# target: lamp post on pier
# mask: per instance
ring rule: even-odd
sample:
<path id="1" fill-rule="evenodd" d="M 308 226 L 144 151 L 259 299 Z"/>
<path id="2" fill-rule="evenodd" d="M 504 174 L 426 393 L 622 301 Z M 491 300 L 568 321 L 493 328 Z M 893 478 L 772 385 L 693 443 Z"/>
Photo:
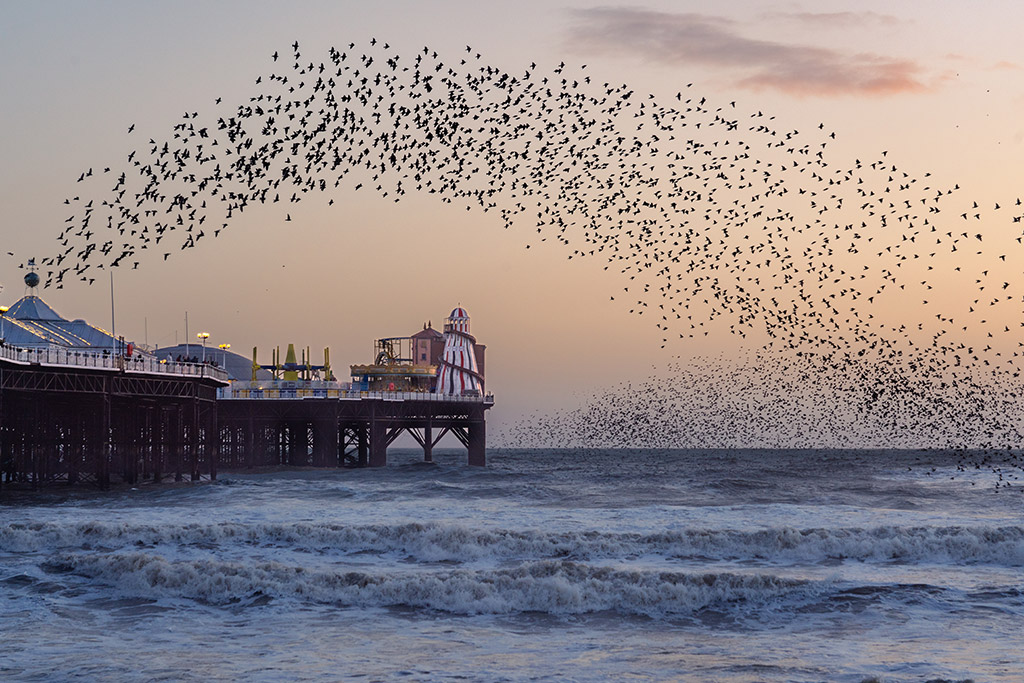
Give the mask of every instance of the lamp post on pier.
<path id="1" fill-rule="evenodd" d="M 203 344 L 202 363 L 205 364 L 205 357 L 206 341 L 210 336 L 208 332 L 201 332 L 197 334 L 197 338 L 201 339 Z"/>
<path id="2" fill-rule="evenodd" d="M 226 351 L 231 347 L 231 343 L 222 343 L 217 346 L 222 350 L 222 367 L 226 372 Z"/>
<path id="3" fill-rule="evenodd" d="M 5 316 L 10 307 L 5 306 L 0 306 L 0 340 L 5 341 L 4 326 Z"/>

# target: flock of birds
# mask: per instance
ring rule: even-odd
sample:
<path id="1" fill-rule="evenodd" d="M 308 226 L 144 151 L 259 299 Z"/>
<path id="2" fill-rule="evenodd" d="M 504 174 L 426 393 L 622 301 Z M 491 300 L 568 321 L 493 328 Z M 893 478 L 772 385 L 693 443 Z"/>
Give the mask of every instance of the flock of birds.
<path id="1" fill-rule="evenodd" d="M 397 202 L 410 191 L 499 215 L 504 226 L 525 232 L 527 249 L 547 241 L 559 243 L 569 259 L 597 259 L 621 282 L 611 298 L 661 331 L 661 346 L 728 331 L 761 348 L 754 361 L 732 365 L 708 359 L 661 386 L 700 388 L 720 397 L 705 404 L 711 418 L 734 403 L 751 429 L 736 428 L 737 417 L 707 423 L 723 435 L 765 441 L 799 423 L 802 416 L 835 436 L 856 423 L 861 443 L 918 443 L 975 449 L 974 464 L 1020 469 L 1020 336 L 1024 291 L 1005 274 L 1023 240 L 1021 199 L 984 206 L 961 196 L 963 191 L 901 168 L 884 152 L 838 164 L 829 146 L 837 135 L 822 124 L 809 131 L 793 130 L 764 112 L 738 112 L 734 101 L 717 105 L 684 86 L 666 102 L 560 64 L 546 71 L 533 63 L 514 74 L 488 64 L 469 45 L 451 60 L 426 47 L 406 55 L 375 39 L 310 58 L 296 44 L 272 55 L 270 72 L 255 79 L 255 94 L 215 119 L 186 111 L 167 138 L 150 138 L 127 156 L 125 170 L 83 171 L 54 255 L 39 260 L 46 285 L 61 288 L 69 279 L 92 283 L 101 269 L 138 266 L 148 254 L 164 260 L 218 234 L 247 209 L 281 203 L 270 215 L 290 222 L 290 205 L 344 187 L 368 191 Z M 607 434 L 634 435 L 613 425 L 643 408 L 651 421 L 646 439 L 670 444 L 698 420 L 691 401 L 677 407 L 665 393 L 647 388 L 592 399 L 587 412 L 568 411 L 551 418 L 551 435 L 587 432 L 605 408 Z M 804 382 L 830 390 L 811 402 Z M 519 436 L 545 432 L 524 426 Z M 749 396 L 772 397 L 748 406 Z"/>
<path id="2" fill-rule="evenodd" d="M 498 438 L 519 448 L 573 448 L 806 449 L 811 459 L 823 449 L 869 448 L 882 452 L 892 449 L 936 449 L 953 453 L 955 469 L 949 476 L 971 482 L 990 482 L 995 488 L 1019 490 L 1024 479 L 1016 446 L 998 446 L 995 437 L 1013 435 L 1020 422 L 1019 394 L 998 384 L 977 385 L 968 391 L 902 379 L 902 391 L 877 392 L 871 388 L 879 382 L 879 368 L 869 360 L 840 367 L 780 360 L 778 352 L 763 347 L 742 358 L 721 356 L 678 360 L 646 377 L 623 383 L 585 397 L 577 407 L 550 412 L 539 412 L 509 426 Z M 919 465 L 928 476 L 946 476 L 931 464 L 934 458 L 922 452 Z"/>

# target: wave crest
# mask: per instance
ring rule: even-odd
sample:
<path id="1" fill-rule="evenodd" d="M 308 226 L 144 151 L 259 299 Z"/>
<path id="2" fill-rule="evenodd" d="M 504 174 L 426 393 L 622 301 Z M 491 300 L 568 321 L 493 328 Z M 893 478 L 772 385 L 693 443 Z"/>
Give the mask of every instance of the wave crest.
<path id="1" fill-rule="evenodd" d="M 697 529 L 674 530 L 648 534 L 628 533 L 485 529 L 438 523 L 351 525 L 315 523 L 238 523 L 159 525 L 91 522 L 78 524 L 41 523 L 0 525 L 0 550 L 11 552 L 40 552 L 101 547 L 112 549 L 173 545 L 214 547 L 236 544 L 282 547 L 326 553 L 396 553 L 424 562 L 469 562 L 481 560 L 546 559 L 596 560 L 650 556 L 712 560 L 756 559 L 768 562 L 812 563 L 839 560 L 986 565 L 1015 567 L 1024 565 L 1024 528 L 1017 526 L 975 527 L 915 527 L 883 526 L 871 528 L 803 529 L 783 527 L 752 531 Z"/>
<path id="2" fill-rule="evenodd" d="M 526 612 L 566 615 L 611 611 L 627 615 L 657 617 L 692 614 L 701 610 L 740 603 L 760 607 L 815 596 L 828 589 L 826 585 L 765 574 L 659 572 L 596 567 L 568 561 L 537 561 L 506 569 L 433 571 L 375 572 L 315 570 L 274 562 L 244 564 L 214 560 L 169 561 L 161 556 L 139 552 L 107 554 L 64 554 L 44 564 L 49 572 L 72 573 L 111 584 L 120 591 L 139 596 L 195 599 L 216 604 L 228 604 L 265 596 L 350 607 L 409 607 L 463 614 L 504 614 Z"/>

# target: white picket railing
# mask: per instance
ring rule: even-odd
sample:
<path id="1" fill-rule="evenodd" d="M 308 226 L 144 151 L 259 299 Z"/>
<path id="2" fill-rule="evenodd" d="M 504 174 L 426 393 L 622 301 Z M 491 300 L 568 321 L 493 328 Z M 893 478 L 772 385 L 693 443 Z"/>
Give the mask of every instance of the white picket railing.
<path id="1" fill-rule="evenodd" d="M 351 383 L 331 381 L 276 381 L 269 380 L 264 382 L 234 381 L 227 387 L 218 390 L 218 399 L 228 400 L 237 399 L 250 399 L 299 400 L 309 398 L 333 398 L 341 400 L 379 399 L 391 401 L 481 402 L 493 405 L 494 399 L 491 394 L 473 396 L 469 395 L 456 396 L 421 392 L 375 391 L 361 391 L 352 388 Z"/>
<path id="2" fill-rule="evenodd" d="M 224 369 L 206 364 L 169 361 L 162 361 L 151 357 L 135 354 L 131 357 L 114 356 L 109 353 L 100 353 L 56 347 L 24 348 L 7 345 L 0 345 L 0 358 L 19 364 L 75 368 L 90 368 L 114 370 L 122 370 L 129 373 L 169 375 L 188 377 L 204 377 L 226 382 L 229 377 Z"/>

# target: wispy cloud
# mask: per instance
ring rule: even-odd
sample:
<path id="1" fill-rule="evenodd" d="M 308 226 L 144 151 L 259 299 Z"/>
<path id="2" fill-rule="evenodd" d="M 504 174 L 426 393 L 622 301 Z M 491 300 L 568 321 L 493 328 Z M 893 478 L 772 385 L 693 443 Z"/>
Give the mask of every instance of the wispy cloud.
<path id="1" fill-rule="evenodd" d="M 833 49 L 791 44 L 747 37 L 741 34 L 739 24 L 728 19 L 696 13 L 669 13 L 627 8 L 598 8 L 572 11 L 577 23 L 570 29 L 568 41 L 572 48 L 586 52 L 632 54 L 652 61 L 676 65 L 695 65 L 731 70 L 738 86 L 754 90 L 771 89 L 802 96 L 885 95 L 928 90 L 922 79 L 924 69 L 914 61 L 867 53 L 849 54 Z M 834 22 L 851 21 L 846 12 L 823 16 Z"/>
<path id="2" fill-rule="evenodd" d="M 994 64 L 989 68 L 992 70 L 1021 70 L 1022 66 L 1016 63 L 1003 60 L 998 62 Z"/>
<path id="3" fill-rule="evenodd" d="M 822 28 L 843 28 L 895 26 L 904 22 L 895 16 L 869 11 L 844 11 L 842 12 L 768 12 L 761 15 L 767 19 L 787 20 Z"/>

